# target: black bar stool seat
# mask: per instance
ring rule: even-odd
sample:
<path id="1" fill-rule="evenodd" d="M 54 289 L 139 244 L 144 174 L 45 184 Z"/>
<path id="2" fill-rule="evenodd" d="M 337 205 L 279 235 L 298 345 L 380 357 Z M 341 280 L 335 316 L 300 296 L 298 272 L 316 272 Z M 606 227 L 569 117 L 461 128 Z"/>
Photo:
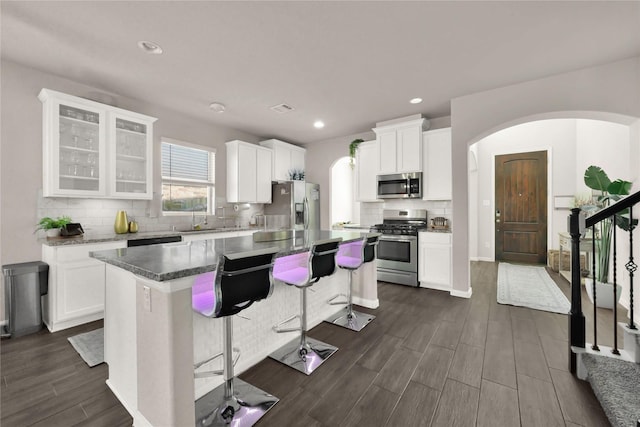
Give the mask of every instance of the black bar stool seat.
<path id="1" fill-rule="evenodd" d="M 328 301 L 331 305 L 340 304 L 347 304 L 345 308 L 324 321 L 359 332 L 373 320 L 376 319 L 374 315 L 353 310 L 352 303 L 352 292 L 353 272 L 359 268 L 365 263 L 372 262 L 376 257 L 375 249 L 378 243 L 381 233 L 367 233 L 361 240 L 341 246 L 336 258 L 338 267 L 348 270 L 348 286 L 347 301 L 334 302 L 334 299 L 342 295 L 337 295 Z"/>
<path id="2" fill-rule="evenodd" d="M 219 260 L 213 281 L 197 281 L 192 287 L 192 309 L 205 317 L 216 318 L 222 317 L 224 345 L 223 352 L 195 365 L 195 377 L 200 378 L 215 375 L 224 375 L 224 383 L 197 400 L 195 406 L 196 426 L 230 426 L 247 427 L 253 425 L 280 400 L 260 389 L 234 377 L 234 366 L 240 355 L 233 359 L 232 335 L 233 329 L 232 316 L 249 307 L 255 302 L 269 297 L 273 290 L 272 271 L 277 247 L 242 253 L 221 256 Z M 203 372 L 198 372 L 202 366 L 220 356 L 223 357 L 224 370 Z"/>
<path id="3" fill-rule="evenodd" d="M 327 359 L 337 351 L 337 347 L 312 338 L 307 337 L 307 289 L 323 277 L 332 275 L 336 269 L 336 254 L 342 238 L 322 240 L 315 242 L 310 249 L 308 262 L 308 266 L 304 267 L 299 266 L 282 272 L 274 271 L 274 278 L 281 281 L 290 286 L 294 286 L 300 289 L 300 314 L 291 317 L 272 327 L 277 333 L 300 331 L 300 337 L 291 341 L 268 356 L 303 373 L 309 375 Z M 293 320 L 300 319 L 300 326 L 287 328 L 281 326 Z"/>

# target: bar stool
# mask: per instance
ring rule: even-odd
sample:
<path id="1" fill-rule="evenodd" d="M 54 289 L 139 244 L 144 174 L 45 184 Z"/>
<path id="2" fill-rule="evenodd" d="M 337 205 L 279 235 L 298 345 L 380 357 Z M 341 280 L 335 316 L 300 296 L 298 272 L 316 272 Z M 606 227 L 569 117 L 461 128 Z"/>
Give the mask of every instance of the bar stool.
<path id="1" fill-rule="evenodd" d="M 223 352 L 195 365 L 195 378 L 201 378 L 216 375 L 224 375 L 224 383 L 197 400 L 195 405 L 196 425 L 217 426 L 251 426 L 280 400 L 254 386 L 234 377 L 234 366 L 240 356 L 239 350 L 232 347 L 233 340 L 232 335 L 233 329 L 232 316 L 247 308 L 257 301 L 267 298 L 273 291 L 272 271 L 277 248 L 269 248 L 242 253 L 220 256 L 214 280 L 196 282 L 192 287 L 192 309 L 204 317 L 217 318 L 222 317 L 224 345 Z M 223 356 L 223 369 L 217 371 L 197 372 L 200 367 L 220 356 Z M 234 360 L 233 353 L 234 349 L 238 353 Z"/>
<path id="2" fill-rule="evenodd" d="M 291 317 L 281 322 L 272 328 L 279 333 L 285 332 L 300 331 L 300 338 L 293 340 L 268 356 L 301 372 L 309 375 L 328 358 L 336 352 L 338 348 L 315 339 L 307 337 L 307 288 L 313 285 L 322 277 L 332 275 L 336 269 L 336 254 L 342 238 L 335 238 L 315 242 L 310 249 L 308 261 L 308 267 L 298 267 L 281 272 L 275 271 L 273 277 L 290 286 L 294 286 L 300 289 L 300 314 Z M 297 318 L 301 319 L 299 327 L 285 328 L 281 326 Z"/>
<path id="3" fill-rule="evenodd" d="M 339 267 L 348 270 L 349 275 L 348 286 L 346 301 L 333 301 L 344 294 L 339 294 L 330 299 L 328 303 L 332 305 L 343 304 L 347 304 L 345 308 L 325 321 L 359 332 L 376 317 L 370 314 L 354 311 L 352 307 L 352 281 L 353 272 L 359 268 L 364 263 L 368 263 L 372 261 L 376 258 L 375 248 L 378 244 L 381 233 L 368 233 L 361 239 L 352 243 L 342 245 L 336 259 Z"/>

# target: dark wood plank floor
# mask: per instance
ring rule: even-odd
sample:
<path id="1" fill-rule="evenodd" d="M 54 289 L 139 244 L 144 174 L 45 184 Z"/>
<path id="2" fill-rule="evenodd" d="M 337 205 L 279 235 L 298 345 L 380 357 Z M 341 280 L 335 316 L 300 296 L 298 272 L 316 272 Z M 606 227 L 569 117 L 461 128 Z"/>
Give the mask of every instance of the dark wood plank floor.
<path id="1" fill-rule="evenodd" d="M 241 375 L 243 379 L 279 397 L 281 401 L 259 422 L 260 426 L 508 426 L 609 426 L 608 422 L 589 385 L 574 378 L 567 370 L 567 317 L 563 315 L 496 304 L 497 263 L 473 262 L 471 270 L 473 293 L 472 299 L 455 298 L 444 292 L 379 283 L 380 309 L 374 310 L 360 309 L 374 314 L 378 317 L 359 334 L 324 322 L 312 330 L 310 336 L 338 346 L 340 350 L 309 377 L 267 358 Z M 5 427 L 37 425 L 58 426 L 84 425 L 99 426 L 131 425 L 132 419 L 105 385 L 108 366 L 87 367 L 67 341 L 67 337 L 100 327 L 102 322 L 94 323 L 52 334 L 46 332 L 1 342 L 1 425 Z M 611 346 L 611 335 L 603 327 L 599 331 L 599 342 Z M 565 280 L 552 272 L 552 276 L 567 295 L 570 288 Z M 598 323 L 611 325 L 610 311 L 603 311 Z M 586 311 L 587 325 L 591 325 L 591 314 Z"/>

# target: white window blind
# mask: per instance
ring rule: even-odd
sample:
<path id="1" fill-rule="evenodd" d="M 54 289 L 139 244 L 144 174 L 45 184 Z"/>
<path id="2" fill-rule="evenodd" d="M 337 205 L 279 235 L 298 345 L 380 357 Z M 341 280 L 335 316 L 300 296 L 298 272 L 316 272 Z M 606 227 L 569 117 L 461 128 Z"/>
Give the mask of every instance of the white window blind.
<path id="1" fill-rule="evenodd" d="M 190 214 L 196 211 L 211 214 L 214 208 L 215 184 L 215 149 L 196 148 L 187 143 L 183 145 L 178 142 L 169 142 L 163 139 L 161 146 L 161 168 L 163 188 L 162 193 L 162 209 L 164 214 L 172 215 L 179 214 Z"/>
<path id="2" fill-rule="evenodd" d="M 215 163 L 215 152 L 211 152 L 207 151 L 165 142 L 162 142 L 162 172 L 163 180 L 175 178 L 180 179 L 214 183 L 214 179 L 210 162 Z"/>

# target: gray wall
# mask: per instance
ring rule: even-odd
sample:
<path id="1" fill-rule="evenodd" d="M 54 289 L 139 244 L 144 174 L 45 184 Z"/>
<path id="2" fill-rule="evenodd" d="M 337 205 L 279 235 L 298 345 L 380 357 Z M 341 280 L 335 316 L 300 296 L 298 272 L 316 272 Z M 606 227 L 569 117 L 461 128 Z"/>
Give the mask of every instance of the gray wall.
<path id="1" fill-rule="evenodd" d="M 629 125 L 640 117 L 640 56 L 630 59 L 523 83 L 453 99 L 451 103 L 452 120 L 453 206 L 453 222 L 456 226 L 453 236 L 453 289 L 461 294 L 470 293 L 469 268 L 469 231 L 467 214 L 469 210 L 469 192 L 467 172 L 468 146 L 499 130 L 518 124 L 530 121 L 553 118 L 590 118 L 614 121 Z"/>
<path id="2" fill-rule="evenodd" d="M 86 97 L 92 93 L 101 92 L 100 88 L 90 87 L 13 63 L 2 60 L 1 87 L 2 91 L 1 108 L 1 150 L 0 193 L 1 197 L 0 216 L 2 220 L 0 224 L 0 258 L 2 264 L 39 260 L 41 256 L 41 246 L 33 232 L 37 221 L 37 195 L 42 186 L 42 105 L 36 96 L 43 87 L 73 95 Z M 192 119 L 178 112 L 160 108 L 142 101 L 127 98 L 118 94 L 108 94 L 116 99 L 118 107 L 159 118 L 154 127 L 154 165 L 159 165 L 160 154 L 159 143 L 161 137 L 168 137 L 216 148 L 217 152 L 216 171 L 216 191 L 218 197 L 224 197 L 226 181 L 226 152 L 224 142 L 233 139 L 240 139 L 250 142 L 257 142 L 260 138 L 243 132 Z M 154 170 L 154 191 L 156 195 L 161 193 L 160 170 L 157 166 Z M 152 213 L 158 211 L 159 199 L 157 195 L 150 209 Z"/>

